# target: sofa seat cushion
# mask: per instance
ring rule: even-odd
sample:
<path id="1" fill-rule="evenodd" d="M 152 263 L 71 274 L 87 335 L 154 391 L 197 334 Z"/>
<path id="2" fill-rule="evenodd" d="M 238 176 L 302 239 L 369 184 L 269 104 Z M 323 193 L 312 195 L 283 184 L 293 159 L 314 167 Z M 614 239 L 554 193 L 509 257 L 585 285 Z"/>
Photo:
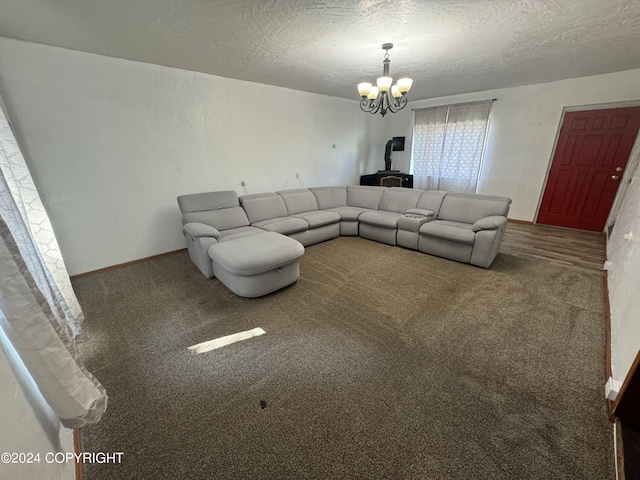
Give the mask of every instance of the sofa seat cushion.
<path id="1" fill-rule="evenodd" d="M 264 232 L 264 230 L 256 227 L 248 226 L 243 227 L 239 227 L 225 230 L 221 231 L 217 242 L 224 242 L 235 239 L 251 235 L 259 234 Z"/>
<path id="2" fill-rule="evenodd" d="M 361 214 L 358 219 L 362 223 L 364 223 L 380 227 L 392 229 L 396 229 L 398 225 L 398 220 L 403 214 L 401 213 L 385 211 L 369 211 Z"/>
<path id="3" fill-rule="evenodd" d="M 296 261 L 304 254 L 304 247 L 297 241 L 282 235 L 272 232 L 262 232 L 262 233 L 222 243 L 214 244 L 209 247 L 208 253 L 212 261 L 228 273 L 238 276 L 252 276 L 276 269 Z"/>
<path id="4" fill-rule="evenodd" d="M 472 229 L 472 225 L 468 224 L 448 221 L 435 220 L 424 224 L 420 229 L 420 234 L 423 235 L 439 238 L 459 243 L 472 245 L 475 241 L 476 235 Z"/>
<path id="5" fill-rule="evenodd" d="M 301 218 L 307 221 L 310 228 L 315 228 L 340 222 L 341 217 L 338 213 L 329 211 L 310 211 L 293 215 L 294 217 Z"/>
<path id="6" fill-rule="evenodd" d="M 260 228 L 267 231 L 279 233 L 286 235 L 307 230 L 309 226 L 308 222 L 302 218 L 290 217 L 279 217 L 265 220 L 252 224 L 252 226 Z"/>
<path id="7" fill-rule="evenodd" d="M 352 207 L 345 206 L 341 207 L 336 207 L 325 211 L 335 212 L 339 214 L 342 221 L 357 221 L 360 215 L 365 212 L 371 212 L 376 210 L 374 210 L 358 207 Z"/>

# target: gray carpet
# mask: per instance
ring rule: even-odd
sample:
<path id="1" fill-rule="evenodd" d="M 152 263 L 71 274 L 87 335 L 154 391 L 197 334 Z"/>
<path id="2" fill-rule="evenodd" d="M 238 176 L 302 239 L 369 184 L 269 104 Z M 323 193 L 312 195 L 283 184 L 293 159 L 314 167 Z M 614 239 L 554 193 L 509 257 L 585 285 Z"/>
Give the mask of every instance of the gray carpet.
<path id="1" fill-rule="evenodd" d="M 568 269 L 541 261 L 499 254 L 489 271 L 359 238 L 343 237 L 308 248 L 301 262 L 301 279 L 292 286 L 261 299 L 241 299 L 214 280 L 206 280 L 182 253 L 73 281 L 87 318 L 85 327 L 92 340 L 80 346 L 84 362 L 109 391 L 109 408 L 101 424 L 81 430 L 84 451 L 124 452 L 122 465 L 89 465 L 85 471 L 87 480 L 146 479 L 614 479 L 612 431 L 607 419 L 604 397 L 605 314 L 602 274 Z M 189 353 L 189 345 L 257 327 L 263 328 L 267 334 L 203 354 Z"/>

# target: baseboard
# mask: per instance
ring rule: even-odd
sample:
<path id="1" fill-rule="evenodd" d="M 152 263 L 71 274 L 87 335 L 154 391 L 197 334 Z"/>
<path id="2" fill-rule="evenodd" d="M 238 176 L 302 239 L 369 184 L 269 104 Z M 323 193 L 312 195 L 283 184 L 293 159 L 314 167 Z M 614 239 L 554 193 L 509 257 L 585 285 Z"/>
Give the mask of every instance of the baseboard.
<path id="1" fill-rule="evenodd" d="M 516 219 L 508 218 L 508 222 L 517 224 L 521 224 L 532 225 L 533 223 L 532 221 L 528 221 L 520 220 Z"/>
<path id="2" fill-rule="evenodd" d="M 611 364 L 611 312 L 609 296 L 608 279 L 608 271 L 604 270 L 604 290 L 605 310 L 606 314 L 605 323 L 605 378 L 609 379 L 613 376 Z M 610 400 L 607 401 L 609 417 L 610 421 L 615 422 L 615 417 L 613 416 L 614 406 L 614 402 Z M 605 258 L 606 260 L 606 253 Z"/>
<path id="3" fill-rule="evenodd" d="M 611 355 L 612 357 L 611 348 L 611 315 L 610 298 L 608 284 L 608 271 L 604 269 L 604 286 L 605 316 L 605 378 L 609 380 L 613 375 L 611 363 Z M 613 416 L 614 402 L 610 400 L 607 400 L 608 412 L 610 421 L 614 422 L 615 420 Z M 604 255 L 605 263 L 608 259 L 607 254 L 607 245 L 608 237 L 605 235 L 604 248 Z"/>
<path id="4" fill-rule="evenodd" d="M 159 258 L 166 256 L 173 255 L 188 250 L 185 248 L 176 250 L 143 258 L 115 265 L 99 269 L 70 276 L 70 280 L 75 280 L 81 278 L 117 269 L 126 267 L 140 263 Z"/>

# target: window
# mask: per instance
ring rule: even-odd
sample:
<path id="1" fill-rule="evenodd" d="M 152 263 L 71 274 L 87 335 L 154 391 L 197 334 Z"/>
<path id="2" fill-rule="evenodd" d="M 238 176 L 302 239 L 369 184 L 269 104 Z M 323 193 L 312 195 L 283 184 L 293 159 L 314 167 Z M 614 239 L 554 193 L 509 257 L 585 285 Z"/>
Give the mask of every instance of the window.
<path id="1" fill-rule="evenodd" d="M 424 189 L 475 193 L 482 158 L 489 114 L 493 101 L 489 101 L 466 103 L 415 110 L 412 157 L 412 169 L 414 177 L 414 187 Z"/>

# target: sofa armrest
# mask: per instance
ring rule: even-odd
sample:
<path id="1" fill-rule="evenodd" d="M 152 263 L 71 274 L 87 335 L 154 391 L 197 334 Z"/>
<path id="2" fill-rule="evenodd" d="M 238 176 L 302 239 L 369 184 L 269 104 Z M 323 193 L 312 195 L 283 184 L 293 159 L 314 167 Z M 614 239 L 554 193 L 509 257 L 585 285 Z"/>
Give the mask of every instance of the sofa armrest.
<path id="1" fill-rule="evenodd" d="M 472 231 L 477 232 L 483 230 L 497 230 L 505 227 L 507 223 L 507 219 L 503 216 L 498 215 L 496 216 L 490 216 L 482 218 L 477 221 L 473 224 Z"/>
<path id="2" fill-rule="evenodd" d="M 183 233 L 188 234 L 194 238 L 203 237 L 210 237 L 219 238 L 220 233 L 217 229 L 209 225 L 201 223 L 195 222 L 184 224 L 183 229 Z"/>
<path id="3" fill-rule="evenodd" d="M 409 209 L 402 216 L 398 218 L 398 230 L 417 233 L 420 231 L 421 226 L 436 219 L 435 213 L 429 210 L 415 209 Z"/>
<path id="4" fill-rule="evenodd" d="M 434 217 L 435 219 L 435 214 L 432 210 L 424 209 L 413 208 L 408 210 L 403 214 L 407 216 L 422 217 L 427 217 L 425 218 Z"/>

